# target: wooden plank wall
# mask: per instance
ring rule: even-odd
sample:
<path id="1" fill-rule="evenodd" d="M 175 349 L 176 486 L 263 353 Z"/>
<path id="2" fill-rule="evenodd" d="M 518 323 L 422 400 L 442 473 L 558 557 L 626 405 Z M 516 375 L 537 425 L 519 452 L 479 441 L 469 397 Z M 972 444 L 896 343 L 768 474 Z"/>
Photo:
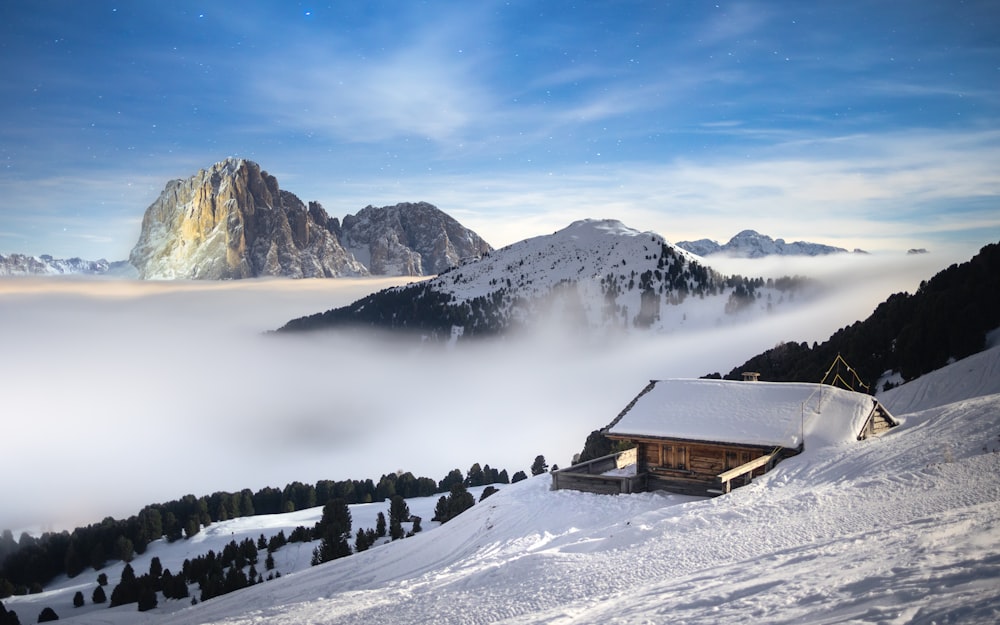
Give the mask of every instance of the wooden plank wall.
<path id="1" fill-rule="evenodd" d="M 701 444 L 658 440 L 656 441 L 637 441 L 640 471 L 660 469 L 685 473 L 689 478 L 714 481 L 717 475 L 729 469 L 734 468 L 769 453 L 763 449 L 722 445 Z"/>

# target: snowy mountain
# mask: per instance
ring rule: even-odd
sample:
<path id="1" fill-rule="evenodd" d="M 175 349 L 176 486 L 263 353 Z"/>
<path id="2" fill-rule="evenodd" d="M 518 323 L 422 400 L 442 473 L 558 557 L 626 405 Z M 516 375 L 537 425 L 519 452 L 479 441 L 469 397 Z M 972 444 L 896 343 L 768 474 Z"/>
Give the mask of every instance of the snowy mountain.
<path id="1" fill-rule="evenodd" d="M 16 253 L 5 256 L 0 254 L 0 276 L 57 275 L 102 275 L 106 274 L 117 275 L 128 275 L 131 270 L 127 262 L 123 261 L 110 262 L 104 259 L 93 261 L 78 258 L 58 259 L 49 255 L 31 256 Z"/>
<path id="2" fill-rule="evenodd" d="M 847 253 L 846 249 L 820 244 L 800 241 L 789 243 L 780 238 L 776 240 L 752 230 L 744 230 L 733 237 L 726 243 L 721 245 L 715 241 L 707 239 L 677 242 L 675 246 L 702 257 L 718 254 L 741 258 L 759 258 L 771 255 L 798 255 L 813 256 L 840 253 Z"/>
<path id="3" fill-rule="evenodd" d="M 291 321 L 282 331 L 308 330 L 350 325 L 365 325 L 417 331 L 425 335 L 447 337 L 455 333 L 465 336 L 494 334 L 547 321 L 569 329 L 586 329 L 608 331 L 637 328 L 661 331 L 710 326 L 740 320 L 742 314 L 766 312 L 789 301 L 813 284 L 801 279 L 764 280 L 721 275 L 654 233 L 632 230 L 616 220 L 580 220 L 555 233 L 528 239 L 465 262 L 431 280 L 377 293 L 346 307 Z"/>
<path id="4" fill-rule="evenodd" d="M 183 180 L 172 180 L 144 215 L 139 238 L 129 257 L 143 279 L 232 279 L 271 276 L 300 278 L 375 275 L 423 275 L 444 270 L 462 258 L 491 249 L 477 235 L 429 204 L 401 204 L 391 207 L 362 209 L 357 216 L 345 216 L 343 229 L 338 219 L 330 217 L 318 202 L 303 203 L 296 195 L 280 188 L 276 179 L 251 161 L 230 158 Z"/>
<path id="5" fill-rule="evenodd" d="M 903 424 L 880 437 L 864 441 L 847 438 L 806 445 L 804 452 L 728 495 L 706 500 L 660 493 L 609 496 L 550 490 L 548 474 L 509 486 L 444 525 L 429 524 L 421 534 L 315 567 L 306 565 L 313 544 L 286 545 L 273 554 L 282 577 L 194 605 L 188 600 L 159 600 L 157 608 L 139 614 L 134 603 L 111 609 L 90 603 L 96 572 L 57 581 L 43 593 L 9 598 L 3 602 L 27 624 L 47 605 L 54 608 L 62 621 L 106 624 L 155 623 L 164 625 L 286 623 L 566 624 L 671 622 L 742 625 L 749 619 L 772 623 L 995 623 L 1000 615 L 1000 489 L 1000 376 L 983 373 L 1000 369 L 1000 349 L 995 348 L 926 375 L 879 397 Z M 184 559 L 240 540 L 316 522 L 320 508 L 287 514 L 250 517 L 214 524 L 189 540 L 156 542 L 131 564 L 138 573 L 147 570 L 154 555 L 170 570 L 179 570 Z M 382 504 L 352 507 L 356 527 L 368 527 Z M 410 500 L 414 514 L 427 514 L 430 500 Z M 72 594 L 79 590 L 89 599 L 84 607 L 72 608 Z M 105 570 L 113 587 L 123 568 L 118 563 Z M 961 388 L 961 396 L 939 390 Z"/>

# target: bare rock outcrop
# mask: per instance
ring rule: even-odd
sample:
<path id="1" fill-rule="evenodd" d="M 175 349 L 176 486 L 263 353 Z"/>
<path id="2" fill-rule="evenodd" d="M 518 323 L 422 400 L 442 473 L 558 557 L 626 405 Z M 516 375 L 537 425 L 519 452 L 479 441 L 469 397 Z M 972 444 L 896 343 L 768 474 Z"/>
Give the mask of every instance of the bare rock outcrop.
<path id="1" fill-rule="evenodd" d="M 311 203 L 307 206 L 295 195 L 279 188 L 277 180 L 251 161 L 231 158 L 200 171 L 189 179 L 169 181 L 159 198 L 145 211 L 139 239 L 128 258 L 143 279 L 234 279 L 264 276 L 307 277 L 330 277 L 368 275 L 368 269 L 343 248 L 338 237 L 339 221 L 330 218 L 319 204 Z"/>
<path id="2" fill-rule="evenodd" d="M 343 217 L 341 240 L 345 247 L 374 274 L 395 275 L 435 275 L 457 265 L 464 259 L 475 258 L 492 251 L 492 247 L 474 232 L 466 228 L 453 218 L 429 203 L 399 203 L 393 206 L 377 207 L 368 206 L 354 215 Z"/>

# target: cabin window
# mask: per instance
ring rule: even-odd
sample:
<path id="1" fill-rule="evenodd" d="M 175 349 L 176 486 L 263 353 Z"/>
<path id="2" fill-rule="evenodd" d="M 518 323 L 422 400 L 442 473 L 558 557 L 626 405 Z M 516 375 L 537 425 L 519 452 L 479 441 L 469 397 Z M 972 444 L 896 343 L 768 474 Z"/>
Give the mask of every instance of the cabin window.
<path id="1" fill-rule="evenodd" d="M 675 454 L 675 458 L 676 468 L 680 470 L 686 470 L 687 448 L 685 447 L 677 446 Z"/>

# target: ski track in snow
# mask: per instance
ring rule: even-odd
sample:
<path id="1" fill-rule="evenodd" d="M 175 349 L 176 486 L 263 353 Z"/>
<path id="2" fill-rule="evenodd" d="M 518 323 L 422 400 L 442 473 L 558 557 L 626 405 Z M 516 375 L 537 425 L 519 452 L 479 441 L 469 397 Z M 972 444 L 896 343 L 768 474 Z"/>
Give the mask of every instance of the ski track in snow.
<path id="1" fill-rule="evenodd" d="M 507 487 L 442 527 L 180 610 L 174 601 L 141 615 L 132 606 L 91 611 L 76 620 L 69 608 L 56 609 L 64 620 L 91 623 L 233 624 L 374 623 L 498 624 L 677 623 L 743 624 L 749 620 L 764 623 L 997 623 L 1000 613 L 1000 394 L 982 394 L 996 384 L 993 374 L 970 375 L 970 371 L 996 371 L 1000 350 L 994 349 L 893 390 L 896 405 L 925 406 L 920 412 L 895 414 L 903 423 L 880 438 L 809 448 L 748 485 L 716 499 L 699 499 L 659 493 L 609 496 L 550 490 L 547 474 Z M 200 540 L 253 525 L 255 517 L 211 525 Z M 940 405 L 933 401 L 961 377 L 968 399 Z M 282 547 L 274 556 L 295 559 L 311 552 L 312 544 Z M 33 620 L 30 609 L 21 613 L 22 623 Z M 301 523 L 316 511 L 295 513 Z"/>

